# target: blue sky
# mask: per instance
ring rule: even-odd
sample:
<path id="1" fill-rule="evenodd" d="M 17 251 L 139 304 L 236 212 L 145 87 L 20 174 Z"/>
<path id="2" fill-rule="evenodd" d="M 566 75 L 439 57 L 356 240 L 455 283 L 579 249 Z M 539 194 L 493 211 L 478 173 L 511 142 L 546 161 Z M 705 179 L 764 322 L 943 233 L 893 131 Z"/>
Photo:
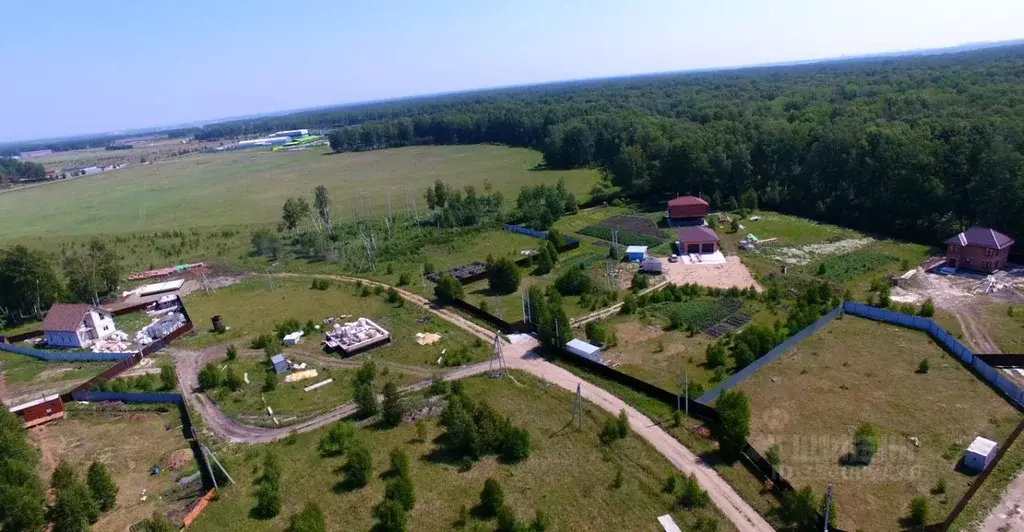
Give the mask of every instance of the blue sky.
<path id="1" fill-rule="evenodd" d="M 4 29 L 0 34 L 0 54 L 7 72 L 0 86 L 0 141 L 120 130 L 290 109 L 468 89 L 615 75 L 756 64 L 937 47 L 1024 37 L 1024 2 L 1018 0 L 520 0 L 513 2 L 434 0 L 304 0 L 296 2 L 260 0 L 180 0 L 173 2 L 138 2 L 102 0 L 42 0 L 34 2 L 10 2 L 3 7 Z"/>

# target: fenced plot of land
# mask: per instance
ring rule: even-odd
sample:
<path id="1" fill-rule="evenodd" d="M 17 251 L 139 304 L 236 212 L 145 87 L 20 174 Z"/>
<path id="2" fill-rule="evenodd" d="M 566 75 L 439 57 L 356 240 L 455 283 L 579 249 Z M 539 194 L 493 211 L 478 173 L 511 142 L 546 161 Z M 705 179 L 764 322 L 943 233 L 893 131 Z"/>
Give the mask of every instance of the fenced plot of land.
<path id="1" fill-rule="evenodd" d="M 588 226 L 578 230 L 579 233 L 585 235 L 608 241 L 612 240 L 613 231 L 618 231 L 618 242 L 622 245 L 633 245 L 656 246 L 666 241 L 666 235 L 650 217 L 631 215 L 614 215 L 596 224 Z"/>
<path id="2" fill-rule="evenodd" d="M 425 442 L 418 439 L 414 425 L 406 424 L 395 429 L 365 430 L 359 434 L 370 450 L 373 461 L 373 477 L 365 488 L 339 492 L 334 488 L 344 477 L 336 471 L 346 458 L 321 458 L 316 445 L 327 429 L 299 435 L 293 444 L 281 442 L 257 448 L 233 446 L 218 452 L 218 456 L 239 483 L 222 490 L 220 499 L 211 504 L 191 528 L 197 532 L 230 530 L 247 531 L 276 531 L 286 528 L 288 517 L 310 502 L 316 502 L 325 512 L 329 530 L 370 530 L 373 524 L 372 507 L 382 500 L 384 488 L 383 474 L 388 468 L 388 453 L 396 448 L 408 453 L 416 504 L 409 513 L 408 529 L 427 532 L 453 530 L 461 505 L 471 510 L 478 504 L 485 479 L 496 478 L 503 488 L 505 501 L 520 520 L 530 521 L 538 508 L 551 517 L 553 530 L 621 531 L 658 531 L 657 516 L 670 513 L 683 529 L 691 529 L 698 516 L 719 520 L 718 530 L 733 530 L 711 507 L 695 511 L 680 510 L 661 488 L 673 466 L 644 441 L 634 436 L 616 443 L 612 449 L 600 445 L 597 435 L 608 414 L 588 405 L 582 431 L 568 425 L 573 397 L 526 374 L 514 373 L 515 381 L 475 377 L 464 380 L 469 395 L 486 402 L 532 434 L 532 456 L 517 464 L 508 464 L 489 456 L 460 472 L 460 463 L 440 450 L 436 439 L 443 431 L 436 417 L 425 419 L 428 430 Z M 279 516 L 269 520 L 254 520 L 247 517 L 254 504 L 251 481 L 258 474 L 263 452 L 275 452 L 281 457 L 283 506 Z M 494 530 L 495 521 L 478 519 L 471 514 L 466 530 Z M 620 466 L 624 475 L 621 488 L 611 486 Z"/>
<path id="3" fill-rule="evenodd" d="M 1020 413 L 935 344 L 925 333 L 847 316 L 829 324 L 737 386 L 752 398 L 751 444 L 763 454 L 775 443 L 781 450 L 783 475 L 797 488 L 810 485 L 821 498 L 825 486 L 832 482 L 839 511 L 839 527 L 848 530 L 890 530 L 900 526 L 900 519 L 908 516 L 910 500 L 919 495 L 927 497 L 932 522 L 942 521 L 968 487 L 972 477 L 955 469 L 967 445 L 978 435 L 1002 442 L 1019 422 Z M 868 467 L 844 466 L 844 455 L 852 450 L 852 435 L 864 421 L 874 426 L 880 438 L 879 451 Z M 919 362 L 927 357 L 931 369 L 926 373 L 918 373 Z M 946 489 L 937 489 L 941 479 Z"/>
<path id="4" fill-rule="evenodd" d="M 0 352 L 0 378 L 4 386 L 0 386 L 0 399 L 9 404 L 17 404 L 45 395 L 64 392 L 84 382 L 101 373 L 113 364 L 109 362 L 77 362 L 63 363 L 47 362 L 31 357 L 14 353 Z"/>
<path id="5" fill-rule="evenodd" d="M 93 530 L 110 532 L 127 530 L 130 525 L 158 511 L 179 519 L 188 505 L 194 501 L 201 486 L 198 479 L 185 488 L 179 488 L 176 481 L 197 472 L 197 466 L 182 433 L 179 411 L 171 404 L 168 412 L 148 411 L 121 411 L 78 409 L 70 404 L 66 420 L 34 427 L 28 435 L 41 449 L 40 477 L 45 485 L 49 485 L 50 476 L 61 458 L 70 461 L 84 481 L 86 470 L 94 460 L 106 465 L 119 489 L 115 508 L 100 517 Z M 151 469 L 155 466 L 161 467 L 160 474 L 153 475 Z"/>

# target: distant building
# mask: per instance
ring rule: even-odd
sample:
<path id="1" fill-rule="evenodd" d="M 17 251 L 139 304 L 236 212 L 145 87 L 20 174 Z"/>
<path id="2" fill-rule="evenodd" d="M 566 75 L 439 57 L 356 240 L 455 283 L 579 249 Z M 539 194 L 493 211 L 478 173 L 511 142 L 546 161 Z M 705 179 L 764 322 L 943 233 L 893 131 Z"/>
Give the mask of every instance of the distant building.
<path id="1" fill-rule="evenodd" d="M 291 137 L 285 136 L 274 136 L 272 137 L 253 139 L 240 141 L 235 146 L 240 149 L 244 148 L 278 146 L 283 145 L 291 141 Z"/>
<path id="2" fill-rule="evenodd" d="M 946 266 L 991 273 L 1005 266 L 1010 251 L 1015 241 L 1008 236 L 988 228 L 973 227 L 946 240 L 947 248 Z"/>
<path id="3" fill-rule="evenodd" d="M 95 341 L 105 338 L 117 330 L 111 314 L 87 304 L 65 304 L 57 303 L 50 308 L 43 321 L 41 328 L 44 333 L 44 338 L 48 346 L 71 348 L 83 348 L 90 345 Z"/>
<path id="4" fill-rule="evenodd" d="M 626 251 L 626 260 L 632 262 L 639 262 L 645 259 L 647 255 L 647 246 L 627 246 Z"/>
<path id="5" fill-rule="evenodd" d="M 719 239 L 714 231 L 709 228 L 701 226 L 680 228 L 677 232 L 679 253 L 684 254 L 705 254 L 714 253 L 719 250 Z"/>
<path id="6" fill-rule="evenodd" d="M 63 403 L 59 395 L 54 394 L 19 405 L 14 406 L 9 408 L 9 412 L 16 414 L 23 422 L 26 428 L 36 426 L 57 419 L 65 417 Z"/>
<path id="7" fill-rule="evenodd" d="M 309 135 L 309 129 L 297 129 L 295 130 L 288 130 L 276 132 L 271 135 L 271 137 L 289 137 L 293 138 L 304 137 Z"/>
<path id="8" fill-rule="evenodd" d="M 50 149 L 44 149 L 40 150 L 36 150 L 19 153 L 19 158 L 24 159 L 47 156 L 53 154 L 53 151 Z"/>
<path id="9" fill-rule="evenodd" d="M 708 202 L 698 197 L 692 196 L 681 196 L 668 201 L 667 220 L 669 226 L 699 226 L 704 224 L 704 217 L 709 213 L 710 209 Z"/>
<path id="10" fill-rule="evenodd" d="M 282 354 L 278 354 L 271 357 L 271 362 L 274 370 L 276 374 L 280 375 L 288 371 L 288 362 Z"/>
<path id="11" fill-rule="evenodd" d="M 600 363 L 601 359 L 600 348 L 579 339 L 573 339 L 566 343 L 566 350 L 578 356 Z"/>
<path id="12" fill-rule="evenodd" d="M 965 468 L 978 472 L 982 472 L 987 468 L 994 458 L 997 452 L 998 446 L 996 442 L 987 439 L 979 436 L 974 439 L 968 448 L 963 459 L 963 464 Z"/>

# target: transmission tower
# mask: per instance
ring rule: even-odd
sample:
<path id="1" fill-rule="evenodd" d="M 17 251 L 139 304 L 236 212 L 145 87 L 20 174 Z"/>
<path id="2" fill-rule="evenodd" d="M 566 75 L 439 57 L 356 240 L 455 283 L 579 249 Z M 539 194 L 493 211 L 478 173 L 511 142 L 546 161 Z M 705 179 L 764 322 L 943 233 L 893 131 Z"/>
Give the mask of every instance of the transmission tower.
<path id="1" fill-rule="evenodd" d="M 494 338 L 489 365 L 488 375 L 492 378 L 502 378 L 507 376 L 507 369 L 503 355 L 500 334 L 496 332 Z"/>
<path id="2" fill-rule="evenodd" d="M 584 410 L 581 392 L 581 384 L 578 384 L 574 399 L 572 411 L 572 418 L 571 423 L 582 429 L 583 415 Z"/>

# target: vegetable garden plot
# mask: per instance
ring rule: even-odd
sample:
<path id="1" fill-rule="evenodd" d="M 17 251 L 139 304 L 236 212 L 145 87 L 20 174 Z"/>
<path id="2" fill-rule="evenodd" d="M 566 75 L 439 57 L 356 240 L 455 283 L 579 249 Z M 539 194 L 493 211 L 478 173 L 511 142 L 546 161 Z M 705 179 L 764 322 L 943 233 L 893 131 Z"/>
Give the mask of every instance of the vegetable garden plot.
<path id="1" fill-rule="evenodd" d="M 604 227 L 662 239 L 666 238 L 664 232 L 658 227 L 654 221 L 649 218 L 641 216 L 618 215 L 607 218 L 595 225 L 600 227 Z"/>
<path id="2" fill-rule="evenodd" d="M 618 243 L 621 245 L 637 245 L 653 247 L 661 244 L 665 240 L 664 236 L 659 237 L 655 237 L 623 230 L 618 230 Z M 577 233 L 608 241 L 612 241 L 612 236 L 613 228 L 596 225 L 592 225 L 582 229 Z"/>
<path id="3" fill-rule="evenodd" d="M 658 314 L 666 317 L 673 312 L 681 312 L 682 322 L 688 326 L 692 326 L 698 330 L 704 330 L 709 328 L 742 309 L 742 302 L 736 298 L 726 298 L 713 301 L 687 301 L 676 303 L 661 303 L 652 307 L 658 310 Z"/>

